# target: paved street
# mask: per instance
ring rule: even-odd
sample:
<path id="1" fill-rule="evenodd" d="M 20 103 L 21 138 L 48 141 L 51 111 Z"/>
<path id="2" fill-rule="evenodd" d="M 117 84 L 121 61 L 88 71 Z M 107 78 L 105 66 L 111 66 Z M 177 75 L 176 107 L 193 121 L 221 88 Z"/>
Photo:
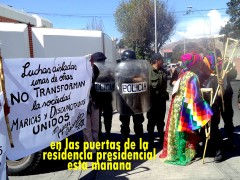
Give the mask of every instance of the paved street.
<path id="1" fill-rule="evenodd" d="M 42 162 L 35 173 L 27 176 L 12 176 L 8 179 L 13 180 L 67 180 L 76 180 L 81 179 L 85 180 L 92 179 L 100 180 L 113 179 L 118 179 L 122 180 L 129 179 L 146 179 L 144 180 L 151 179 L 213 179 L 211 180 L 220 179 L 240 179 L 240 112 L 237 108 L 237 93 L 240 86 L 240 81 L 235 80 L 232 84 L 234 92 L 233 105 L 235 113 L 234 118 L 235 131 L 234 133 L 235 143 L 237 144 L 237 148 L 234 150 L 228 150 L 226 160 L 220 163 L 214 163 L 212 157 L 205 157 L 205 164 L 202 164 L 202 158 L 196 158 L 190 165 L 186 166 L 178 166 L 166 164 L 162 163 L 159 159 L 158 156 L 162 148 L 156 139 L 156 143 L 155 141 L 157 156 L 156 160 L 140 161 L 131 161 L 132 165 L 131 170 L 127 171 L 103 171 L 91 170 L 91 162 L 88 163 L 88 170 L 82 171 L 81 170 L 75 171 L 71 171 L 67 170 L 67 162 L 61 161 L 46 161 Z M 119 131 L 120 123 L 118 119 L 120 114 L 115 113 L 113 120 L 112 137 L 116 140 L 120 140 L 120 136 Z M 144 126 L 145 133 L 145 137 L 147 137 L 146 129 L 147 119 L 145 119 Z M 221 121 L 220 127 L 224 136 L 223 125 Z M 130 133 L 134 134 L 132 128 Z M 169 107 L 169 101 L 166 107 Z M 131 123 L 131 128 L 133 127 Z"/>

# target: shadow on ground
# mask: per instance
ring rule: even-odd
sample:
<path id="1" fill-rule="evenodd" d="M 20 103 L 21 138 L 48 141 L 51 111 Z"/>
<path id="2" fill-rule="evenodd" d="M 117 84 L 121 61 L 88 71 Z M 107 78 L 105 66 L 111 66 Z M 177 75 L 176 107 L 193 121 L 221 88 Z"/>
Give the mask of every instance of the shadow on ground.
<path id="1" fill-rule="evenodd" d="M 221 127 L 220 131 L 222 135 L 223 140 L 222 143 L 224 159 L 223 161 L 224 161 L 231 158 L 235 157 L 240 156 L 240 126 L 236 126 L 233 135 L 233 140 L 234 142 L 232 146 L 231 142 L 230 144 L 227 138 L 223 127 L 222 129 Z M 211 144 L 212 143 L 208 144 L 206 152 L 206 157 L 213 157 L 215 156 L 215 152 L 212 152 L 211 149 Z"/>
<path id="2" fill-rule="evenodd" d="M 224 147 L 226 154 L 226 158 L 229 159 L 233 157 L 240 156 L 240 126 L 236 126 L 234 132 L 234 143 L 235 147 L 230 146 L 227 140 L 224 140 Z"/>
<path id="3" fill-rule="evenodd" d="M 41 160 L 35 170 L 27 174 L 28 175 L 36 175 L 50 173 L 56 172 L 64 170 L 67 170 L 68 163 L 71 161 L 67 160 Z M 110 175 L 111 175 L 110 178 L 114 178 L 123 179 L 126 177 L 117 177 L 120 175 L 124 174 L 124 176 L 126 176 L 133 173 L 138 173 L 146 171 L 150 170 L 149 169 L 148 167 L 142 167 L 138 168 L 138 166 L 145 162 L 145 160 L 127 160 L 125 161 L 131 162 L 131 171 L 127 170 L 120 170 L 112 171 Z M 92 170 L 94 171 L 90 171 L 87 175 L 86 172 L 83 177 L 80 179 L 86 180 L 91 179 L 95 179 L 99 174 L 104 173 L 109 173 L 109 171 L 96 170 Z M 69 137 L 69 141 L 79 141 L 80 143 L 80 147 L 82 147 L 83 140 L 82 133 L 83 132 L 79 132 L 79 133 L 73 135 Z M 120 134 L 116 133 L 112 133 L 111 136 L 111 141 L 117 142 L 121 142 L 122 139 Z M 162 146 L 158 138 L 157 140 L 156 138 L 155 143 L 156 155 L 162 148 Z M 130 139 L 136 143 L 136 139 L 135 135 L 130 135 Z M 145 133 L 143 139 L 143 143 L 144 141 L 146 146 L 147 138 L 147 133 Z M 44 149 L 46 150 L 42 150 L 45 152 L 54 152 L 49 148 Z M 103 141 L 107 141 L 106 140 L 103 135 Z M 62 144 L 63 146 L 65 143 L 63 139 Z M 116 162 L 121 161 L 121 159 L 116 160 L 118 161 L 113 161 Z M 64 149 L 65 145 L 61 148 Z M 78 150 L 82 152 L 82 149 Z M 138 150 L 140 152 L 144 150 Z M 132 152 L 136 150 L 131 150 Z M 151 150 L 147 150 L 148 152 Z M 88 167 L 88 169 L 90 168 L 92 167 Z M 156 135 L 157 137 L 157 132 Z M 110 151 L 109 149 L 108 152 Z"/>
<path id="4" fill-rule="evenodd" d="M 81 178 L 81 180 L 97 179 L 101 179 L 101 176 L 108 179 L 115 179 L 124 180 L 129 178 L 127 177 L 133 174 L 139 174 L 139 177 L 141 177 L 141 173 L 145 172 L 150 170 L 149 167 L 142 165 L 146 160 L 129 160 L 130 163 L 131 161 L 131 170 L 116 170 L 112 171 L 104 170 L 96 170 L 88 171 L 88 173 L 82 171 Z M 60 160 L 42 160 L 36 169 L 28 175 L 34 175 L 50 173 L 56 172 L 64 170 L 67 170 L 67 165 L 69 162 L 68 160 L 64 161 Z M 224 151 L 225 149 L 226 158 L 225 160 L 238 156 L 240 156 L 240 126 L 236 126 L 235 128 L 234 135 L 234 142 L 236 146 L 235 148 L 231 148 L 229 145 L 227 140 L 224 140 L 223 143 Z M 83 142 L 82 133 L 83 132 L 80 132 L 70 137 L 69 136 L 69 141 L 78 141 L 81 143 Z M 111 136 L 111 141 L 117 142 L 121 142 L 121 135 L 118 133 L 112 133 Z M 156 138 L 155 142 L 156 154 L 160 152 L 162 149 L 162 145 L 159 140 L 159 139 Z M 135 135 L 130 135 L 130 139 L 132 140 L 136 140 L 136 139 Z M 145 133 L 143 139 L 143 140 L 147 141 L 147 133 Z M 220 129 L 223 135 L 223 138 L 225 138 L 224 131 L 224 129 Z M 48 148 L 44 150 L 47 151 L 52 151 L 50 150 L 52 149 Z M 122 161 L 118 159 L 118 160 L 113 162 L 118 162 Z M 211 157 L 211 155 L 206 155 L 206 157 Z M 91 166 L 89 166 L 88 169 L 91 169 Z M 103 142 L 104 140 L 104 135 L 103 137 Z M 157 136 L 157 133 L 154 134 Z M 78 150 L 81 151 L 83 150 Z M 201 156 L 200 159 L 201 161 Z M 126 162 L 128 161 L 127 159 Z"/>
<path id="5" fill-rule="evenodd" d="M 130 160 L 131 164 L 131 170 L 112 170 L 111 172 L 107 170 L 94 170 L 82 177 L 81 176 L 81 180 L 98 179 L 102 179 L 101 176 L 103 176 L 105 180 L 106 179 L 116 179 L 123 180 L 128 179 L 128 176 L 134 174 L 139 174 L 139 177 L 141 177 L 141 173 L 145 172 L 150 170 L 149 167 L 141 166 L 142 167 L 138 167 L 148 160 Z M 157 138 L 155 139 L 155 143 L 154 145 L 156 154 L 160 152 L 162 149 L 162 142 L 161 144 L 160 139 Z M 119 134 L 112 134 L 112 137 L 114 140 L 121 141 L 121 135 Z M 147 140 L 147 133 L 146 134 L 145 132 L 143 140 Z M 135 136 L 130 136 L 131 140 L 135 140 Z M 148 150 L 148 152 L 153 152 L 150 150 Z M 140 149 L 138 152 L 142 152 Z M 154 134 L 157 136 L 157 133 Z M 120 162 L 118 161 L 117 161 L 115 162 Z M 156 158 L 158 158 L 157 156 Z"/>

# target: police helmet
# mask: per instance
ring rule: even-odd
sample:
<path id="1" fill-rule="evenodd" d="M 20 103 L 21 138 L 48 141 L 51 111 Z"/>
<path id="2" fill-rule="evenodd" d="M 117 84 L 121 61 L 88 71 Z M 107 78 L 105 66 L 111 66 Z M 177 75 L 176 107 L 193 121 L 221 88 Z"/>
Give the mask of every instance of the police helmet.
<path id="1" fill-rule="evenodd" d="M 121 59 L 123 60 L 136 59 L 136 55 L 134 51 L 130 50 L 125 50 L 122 54 Z"/>
<path id="2" fill-rule="evenodd" d="M 105 55 L 101 52 L 97 52 L 93 54 L 92 55 L 91 57 L 94 62 L 103 62 L 107 59 Z"/>

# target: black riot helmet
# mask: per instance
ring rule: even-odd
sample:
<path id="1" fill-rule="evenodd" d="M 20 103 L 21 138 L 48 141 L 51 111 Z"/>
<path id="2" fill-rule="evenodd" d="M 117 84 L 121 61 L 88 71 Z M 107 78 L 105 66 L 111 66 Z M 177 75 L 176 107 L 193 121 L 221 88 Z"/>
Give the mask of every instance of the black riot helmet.
<path id="1" fill-rule="evenodd" d="M 97 53 L 92 54 L 91 59 L 92 57 L 93 62 L 103 62 L 107 59 L 105 55 L 101 52 L 95 52 Z"/>
<path id="2" fill-rule="evenodd" d="M 122 61 L 132 59 L 136 59 L 136 55 L 134 51 L 130 50 L 125 50 L 122 54 L 121 59 Z"/>

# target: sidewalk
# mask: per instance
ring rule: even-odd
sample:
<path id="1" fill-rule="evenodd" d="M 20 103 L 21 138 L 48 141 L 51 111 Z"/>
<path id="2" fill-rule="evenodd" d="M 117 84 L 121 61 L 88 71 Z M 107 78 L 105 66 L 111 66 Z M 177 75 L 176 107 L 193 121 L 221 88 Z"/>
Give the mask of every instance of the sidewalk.
<path id="1" fill-rule="evenodd" d="M 81 178 L 83 180 L 93 179 L 98 180 L 105 180 L 116 179 L 123 180 L 127 179 L 134 180 L 138 180 L 142 179 L 146 180 L 159 179 L 163 180 L 182 179 L 187 180 L 194 179 L 198 179 L 200 180 L 205 179 L 218 180 L 223 179 L 221 180 L 229 179 L 236 180 L 240 179 L 240 120 L 239 122 L 240 112 L 235 110 L 234 119 L 235 128 L 234 139 L 235 143 L 238 147 L 234 150 L 226 151 L 226 160 L 220 163 L 215 163 L 213 157 L 205 157 L 205 163 L 203 164 L 201 156 L 194 160 L 190 165 L 186 166 L 180 166 L 163 163 L 158 157 L 162 148 L 158 141 L 155 142 L 157 152 L 157 156 L 156 160 L 140 161 L 132 161 L 132 170 L 128 171 L 92 171 L 86 172 L 82 171 Z M 119 114 L 115 114 L 113 118 L 113 128 L 111 132 L 119 134 L 120 128 Z M 147 137 L 147 118 L 145 117 L 144 125 L 145 137 Z M 165 121 L 166 123 L 167 114 L 170 105 L 170 101 L 167 101 L 167 108 L 166 112 Z M 131 132 L 134 136 L 132 120 L 130 125 L 131 129 Z M 223 122 L 221 119 L 220 128 L 223 132 Z M 91 167 L 91 164 L 88 165 Z"/>
<path id="2" fill-rule="evenodd" d="M 225 179 L 240 179 L 240 130 L 239 125 L 235 134 L 235 138 L 237 145 L 237 149 L 232 151 L 227 152 L 227 159 L 220 163 L 215 163 L 211 157 L 206 157 L 204 165 L 202 162 L 202 158 L 198 158 L 193 161 L 190 165 L 186 166 L 181 166 L 166 164 L 160 161 L 158 157 L 162 148 L 158 145 L 158 141 L 155 142 L 157 152 L 157 156 L 156 160 L 140 161 L 132 161 L 132 170 L 128 171 L 82 171 L 81 178 L 82 180 L 93 179 L 100 180 L 121 179 L 119 180 L 130 179 L 132 180 L 137 179 L 143 179 L 147 180 L 154 179 L 159 179 L 163 180 L 168 179 L 210 179 L 214 180 Z M 119 127 L 118 118 L 118 114 L 116 114 L 113 119 L 114 125 L 114 133 Z M 89 168 L 91 168 L 91 163 L 89 163 Z M 144 123 L 146 125 L 147 121 L 146 119 Z"/>
<path id="3" fill-rule="evenodd" d="M 205 158 L 205 164 L 202 164 L 201 158 L 197 160 L 190 165 L 186 166 L 178 166 L 161 163 L 159 159 L 152 161 L 141 162 L 139 161 L 133 162 L 133 169 L 130 171 L 92 171 L 86 174 L 84 171 L 81 177 L 82 180 L 93 179 L 99 180 L 114 179 L 132 179 L 130 180 L 139 179 L 151 180 L 154 179 L 160 179 L 164 180 L 171 179 L 210 179 L 214 180 L 227 179 L 240 179 L 240 166 L 239 168 L 240 159 L 239 157 L 235 157 L 225 161 L 221 163 L 214 163 L 212 158 Z"/>
<path id="4" fill-rule="evenodd" d="M 235 111 L 234 119 L 235 129 L 234 138 L 237 148 L 233 151 L 228 151 L 226 160 L 220 163 L 213 162 L 213 158 L 209 157 L 205 157 L 205 164 L 202 163 L 202 158 L 198 158 L 193 161 L 190 165 L 185 166 L 181 166 L 173 165 L 162 163 L 158 157 L 162 148 L 157 140 L 155 141 L 157 155 L 155 160 L 142 161 L 138 160 L 134 161 L 131 161 L 131 170 L 127 171 L 113 171 L 115 170 L 109 171 L 110 170 L 103 171 L 91 170 L 91 162 L 88 163 L 88 170 L 83 170 L 71 171 L 67 170 L 67 165 L 60 162 L 46 162 L 45 169 L 48 169 L 48 171 L 44 171 L 40 173 L 34 175 L 22 176 L 12 176 L 8 178 L 11 180 L 79 180 L 77 179 L 86 180 L 110 180 L 115 179 L 124 180 L 128 179 L 133 180 L 147 180 L 158 179 L 165 180 L 180 179 L 189 180 L 195 179 L 222 180 L 229 179 L 236 180 L 240 179 L 240 123 L 239 119 L 240 115 L 240 111 Z M 119 114 L 117 113 L 113 116 L 112 139 L 116 141 L 120 139 L 120 127 Z M 147 120 L 145 117 L 144 126 L 144 135 L 147 139 Z M 132 139 L 134 136 L 132 120 L 130 124 Z M 167 113 L 170 103 L 168 100 L 167 107 Z M 223 125 L 221 122 L 220 128 L 223 129 Z M 51 166 L 59 166 L 56 168 Z"/>

